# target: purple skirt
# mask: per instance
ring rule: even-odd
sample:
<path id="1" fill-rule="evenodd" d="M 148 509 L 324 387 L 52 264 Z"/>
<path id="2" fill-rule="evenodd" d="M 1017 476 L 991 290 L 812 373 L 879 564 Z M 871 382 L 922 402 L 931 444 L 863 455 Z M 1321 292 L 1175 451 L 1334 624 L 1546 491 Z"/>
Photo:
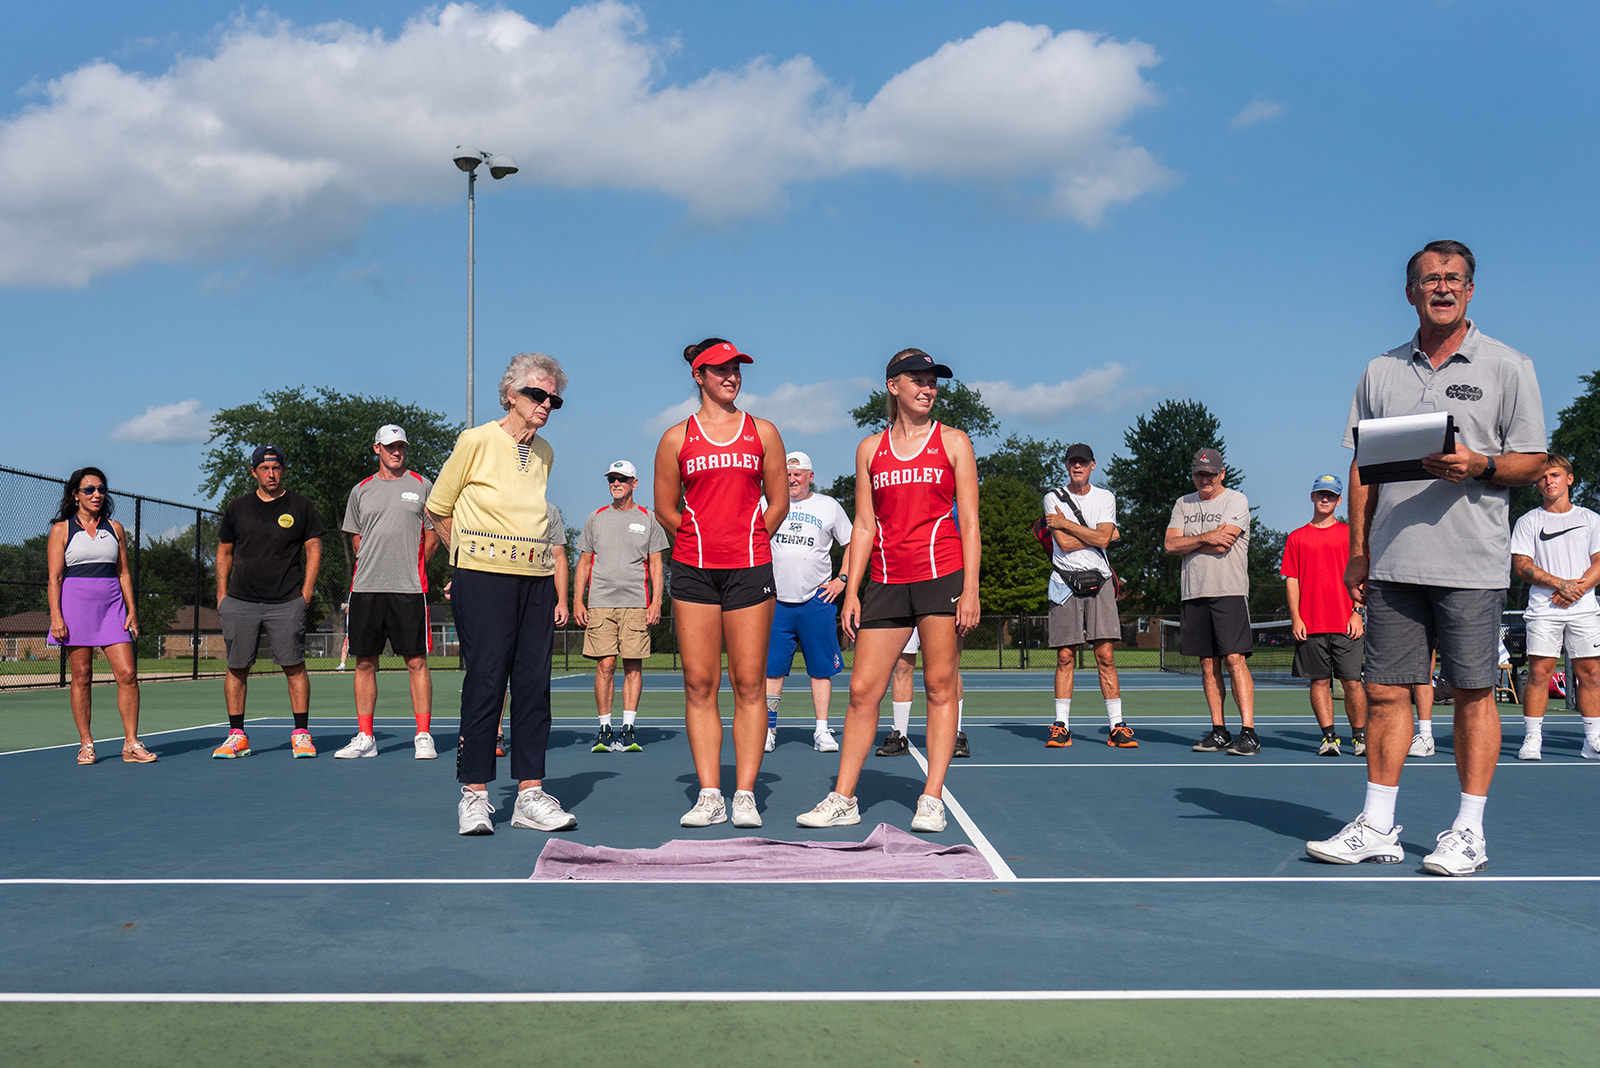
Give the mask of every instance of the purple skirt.
<path id="1" fill-rule="evenodd" d="M 133 639 L 125 629 L 127 614 L 119 579 L 115 577 L 68 577 L 63 580 L 61 596 L 62 615 L 68 629 L 68 639 L 60 643 L 52 636 L 47 637 L 47 644 L 67 646 L 106 646 L 129 642 Z"/>

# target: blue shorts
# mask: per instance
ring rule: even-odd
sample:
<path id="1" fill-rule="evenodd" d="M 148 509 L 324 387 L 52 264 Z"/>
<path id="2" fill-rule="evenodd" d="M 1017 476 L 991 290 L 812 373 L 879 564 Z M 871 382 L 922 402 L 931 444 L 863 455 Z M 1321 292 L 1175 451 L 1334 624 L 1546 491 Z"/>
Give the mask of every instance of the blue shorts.
<path id="1" fill-rule="evenodd" d="M 822 601 L 820 594 L 801 604 L 777 603 L 773 620 L 767 667 L 767 678 L 778 678 L 789 676 L 797 645 L 803 656 L 808 677 L 820 679 L 833 677 L 842 670 L 837 623 L 837 605 Z"/>

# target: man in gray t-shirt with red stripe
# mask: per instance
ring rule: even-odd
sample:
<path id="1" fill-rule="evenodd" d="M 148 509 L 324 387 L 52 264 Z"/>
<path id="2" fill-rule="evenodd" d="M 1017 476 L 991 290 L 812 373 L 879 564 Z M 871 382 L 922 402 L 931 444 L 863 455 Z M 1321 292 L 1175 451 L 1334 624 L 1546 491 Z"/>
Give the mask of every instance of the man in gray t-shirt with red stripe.
<path id="1" fill-rule="evenodd" d="M 438 754 L 430 731 L 432 686 L 427 660 L 429 637 L 426 603 L 426 560 L 440 544 L 425 506 L 432 489 L 431 481 L 406 467 L 407 443 L 404 429 L 392 424 L 378 428 L 372 448 L 378 459 L 378 472 L 351 489 L 341 529 L 352 536 L 356 558 L 348 620 L 349 650 L 358 660 L 353 682 L 359 732 L 334 756 L 341 759 L 372 757 L 378 753 L 374 732 L 377 666 L 386 645 L 404 659 L 409 675 L 410 694 L 416 723 L 414 758 L 433 759 Z"/>

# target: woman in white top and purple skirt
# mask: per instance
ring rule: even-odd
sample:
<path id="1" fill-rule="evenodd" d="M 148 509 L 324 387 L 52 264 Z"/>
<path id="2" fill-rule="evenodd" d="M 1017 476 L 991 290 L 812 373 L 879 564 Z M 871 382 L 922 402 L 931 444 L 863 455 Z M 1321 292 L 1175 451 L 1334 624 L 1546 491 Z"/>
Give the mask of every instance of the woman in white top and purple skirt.
<path id="1" fill-rule="evenodd" d="M 102 648 L 117 684 L 118 708 L 124 727 L 123 762 L 148 763 L 158 758 L 138 740 L 139 694 L 132 644 L 138 632 L 123 526 L 110 518 L 114 505 L 104 473 L 96 467 L 86 467 L 74 472 L 67 482 L 47 543 L 50 632 L 46 643 L 64 648 L 70 671 L 71 712 L 81 740 L 77 758 L 79 765 L 93 765 L 96 759 L 91 730 L 91 690 L 94 648 Z"/>

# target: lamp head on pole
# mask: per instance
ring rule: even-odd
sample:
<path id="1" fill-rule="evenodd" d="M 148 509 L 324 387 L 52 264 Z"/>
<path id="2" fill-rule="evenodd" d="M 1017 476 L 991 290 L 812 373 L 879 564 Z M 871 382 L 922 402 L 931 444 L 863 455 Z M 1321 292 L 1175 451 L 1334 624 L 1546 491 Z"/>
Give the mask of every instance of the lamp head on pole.
<path id="1" fill-rule="evenodd" d="M 512 157 L 505 155 L 496 155 L 488 159 L 491 177 L 497 180 L 509 175 L 517 173 L 519 169 Z"/>
<path id="2" fill-rule="evenodd" d="M 455 150 L 454 162 L 461 171 L 471 174 L 482 163 L 489 157 L 475 149 L 458 145 Z"/>

